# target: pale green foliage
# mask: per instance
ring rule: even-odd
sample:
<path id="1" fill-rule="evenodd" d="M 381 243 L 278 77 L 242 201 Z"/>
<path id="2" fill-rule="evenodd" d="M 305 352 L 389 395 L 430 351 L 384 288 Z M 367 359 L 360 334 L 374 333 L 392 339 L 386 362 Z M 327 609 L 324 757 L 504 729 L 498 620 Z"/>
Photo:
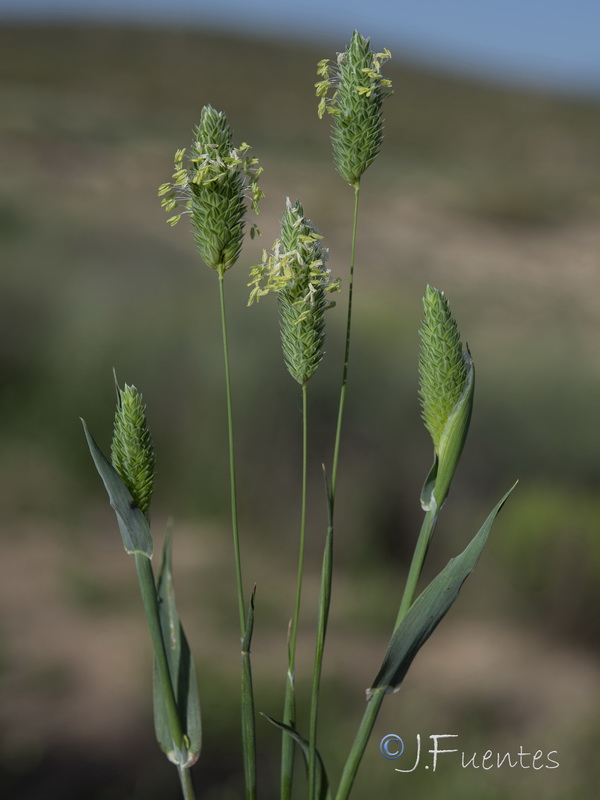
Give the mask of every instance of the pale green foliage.
<path id="1" fill-rule="evenodd" d="M 144 514 L 148 515 L 154 485 L 155 471 L 155 459 L 153 442 L 147 423 L 146 414 L 141 395 L 135 387 L 125 384 L 123 389 L 117 386 L 118 401 L 115 416 L 113 438 L 111 448 L 111 459 L 113 467 L 125 483 L 137 505 Z"/>
<path id="2" fill-rule="evenodd" d="M 438 455 L 443 432 L 450 417 L 462 396 L 467 383 L 468 371 L 468 359 L 464 353 L 457 325 L 451 314 L 445 294 L 428 285 L 423 299 L 424 317 L 420 332 L 421 346 L 419 365 L 420 386 L 419 391 L 424 422 L 433 440 L 435 450 Z"/>
<path id="3" fill-rule="evenodd" d="M 184 213 L 190 213 L 197 247 L 203 260 L 213 269 L 224 272 L 236 262 L 242 247 L 248 198 L 253 209 L 258 214 L 258 204 L 263 195 L 257 183 L 262 170 L 257 159 L 248 157 L 249 145 L 243 142 L 237 149 L 233 147 L 231 129 L 224 114 L 206 105 L 202 110 L 200 122 L 194 132 L 194 139 L 185 166 L 186 149 L 180 149 L 175 153 L 173 181 L 160 186 L 158 192 L 162 199 L 161 204 L 168 212 L 183 206 L 183 211 L 170 218 L 168 224 L 175 225 Z M 253 237 L 257 229 L 254 225 L 250 230 Z"/>
<path id="4" fill-rule="evenodd" d="M 383 137 L 382 103 L 385 97 L 391 93 L 391 81 L 381 75 L 381 65 L 391 57 L 389 50 L 373 54 L 369 41 L 355 31 L 349 45 L 344 52 L 339 54 L 334 65 L 327 58 L 318 63 L 318 74 L 322 79 L 315 84 L 317 97 L 321 98 L 318 111 L 321 118 L 325 110 L 333 116 L 332 131 L 332 143 L 335 166 L 341 177 L 353 186 L 357 186 L 362 174 L 374 160 L 379 152 Z"/>
<path id="5" fill-rule="evenodd" d="M 321 237 L 310 220 L 305 217 L 302 205 L 298 202 L 292 205 L 288 198 L 281 225 L 281 237 L 275 243 L 271 254 L 264 252 L 262 263 L 251 268 L 251 290 L 249 304 L 272 291 L 279 294 L 280 321 L 282 342 L 285 361 L 290 374 L 303 386 L 313 374 L 323 357 L 324 331 L 324 311 L 333 304 L 326 301 L 326 293 L 339 289 L 339 281 L 331 281 L 330 272 L 324 265 L 329 252 L 321 246 Z"/>

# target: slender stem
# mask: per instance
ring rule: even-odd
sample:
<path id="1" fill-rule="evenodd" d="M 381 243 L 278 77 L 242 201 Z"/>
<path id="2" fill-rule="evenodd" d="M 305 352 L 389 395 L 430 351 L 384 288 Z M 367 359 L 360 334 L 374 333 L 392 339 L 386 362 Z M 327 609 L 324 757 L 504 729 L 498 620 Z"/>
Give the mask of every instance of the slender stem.
<path id="1" fill-rule="evenodd" d="M 360 180 L 354 185 L 354 205 L 348 290 L 348 300 L 344 357 L 332 466 L 331 485 L 327 490 L 328 500 L 328 525 L 322 570 L 321 589 L 311 704 L 308 775 L 308 800 L 315 800 L 316 786 L 316 747 L 320 683 L 326 631 L 327 627 L 331 593 L 332 575 L 335 491 L 336 490 L 342 427 L 347 386 L 350 351 L 353 298 L 354 277 L 360 186 Z"/>
<path id="2" fill-rule="evenodd" d="M 355 186 L 354 206 L 350 269 L 348 289 L 348 304 L 344 360 L 337 421 L 331 480 L 331 496 L 334 501 L 337 479 L 342 425 L 344 410 L 347 384 L 351 334 L 353 292 L 355 257 L 360 187 L 360 181 Z"/>
<path id="3" fill-rule="evenodd" d="M 334 800 L 346 800 L 350 793 L 363 755 L 372 731 L 385 694 L 385 687 L 374 690 L 368 700 L 363 717 L 344 768 L 338 791 Z M 394 629 L 395 631 L 413 603 L 414 596 L 425 558 L 438 518 L 438 509 L 426 512 L 411 562 L 404 591 Z"/>
<path id="4" fill-rule="evenodd" d="M 256 748 L 255 715 L 251 665 L 250 651 L 242 649 L 242 737 L 246 800 L 256 800 Z"/>
<path id="5" fill-rule="evenodd" d="M 291 631 L 290 644 L 290 661 L 293 667 L 295 660 L 297 636 L 300 612 L 302 589 L 305 542 L 306 514 L 307 488 L 307 454 L 308 450 L 307 441 L 308 436 L 307 403 L 307 387 L 305 383 L 302 387 L 302 483 L 301 504 L 300 535 L 297 584 L 295 608 Z"/>
<path id="6" fill-rule="evenodd" d="M 412 604 L 418 581 L 420 577 L 424 562 L 438 518 L 439 511 L 436 509 L 435 511 L 431 510 L 426 512 L 411 562 L 399 610 L 394 629 L 395 631 Z"/>
<path id="7" fill-rule="evenodd" d="M 321 673 L 331 594 L 333 551 L 333 498 L 328 487 L 328 510 L 329 518 L 322 567 L 318 625 L 311 700 L 311 707 L 309 737 L 308 780 L 308 800 L 316 800 L 316 753 L 319 698 Z"/>
<path id="8" fill-rule="evenodd" d="M 293 727 L 295 723 L 296 710 L 295 693 L 295 663 L 297 640 L 301 603 L 304 561 L 306 520 L 307 482 L 308 425 L 307 408 L 307 386 L 303 383 L 302 388 L 302 479 L 300 525 L 298 565 L 296 596 L 294 612 L 291 623 L 288 650 L 288 668 L 284 706 L 284 723 Z M 282 736 L 281 791 L 281 800 L 290 800 L 293 780 L 294 741 L 285 731 Z"/>
<path id="9" fill-rule="evenodd" d="M 218 274 L 225 375 L 229 453 L 232 528 L 241 637 L 243 643 L 246 638 L 246 625 L 238 523 L 236 477 L 234 450 L 232 399 L 224 291 L 224 270 L 219 267 Z M 249 641 L 247 648 L 243 646 L 242 659 L 242 683 L 241 692 L 242 738 L 246 800 L 256 800 L 256 756 L 255 715 L 249 647 Z"/>
<path id="10" fill-rule="evenodd" d="M 178 771 L 184 800 L 198 800 L 195 792 L 190 769 L 178 765 Z"/>
<path id="11" fill-rule="evenodd" d="M 170 730 L 174 745 L 181 753 L 184 747 L 184 736 L 169 670 L 167 656 L 161 630 L 155 581 L 150 560 L 145 554 L 135 553 L 135 560 L 142 599 L 157 665 L 157 669 L 166 706 Z"/>
<path id="12" fill-rule="evenodd" d="M 280 794 L 282 800 L 290 800 L 292 791 L 294 762 L 294 741 L 288 733 L 283 730 L 282 735 L 281 759 Z M 296 709 L 294 675 L 289 664 L 286 676 L 286 685 L 284 701 L 283 722 L 291 727 L 295 727 Z"/>
<path id="13" fill-rule="evenodd" d="M 233 540 L 239 613 L 242 639 L 245 632 L 245 610 L 239 538 L 237 502 L 236 473 L 235 467 L 233 421 L 231 385 L 225 305 L 224 284 L 224 271 L 219 269 L 218 274 L 223 348 L 225 372 L 228 436 L 229 450 L 230 494 Z"/>
<path id="14" fill-rule="evenodd" d="M 360 763 L 380 709 L 385 695 L 385 688 L 378 688 L 368 699 L 364 714 L 358 730 L 351 750 L 346 761 L 335 800 L 347 800 L 350 794 Z"/>

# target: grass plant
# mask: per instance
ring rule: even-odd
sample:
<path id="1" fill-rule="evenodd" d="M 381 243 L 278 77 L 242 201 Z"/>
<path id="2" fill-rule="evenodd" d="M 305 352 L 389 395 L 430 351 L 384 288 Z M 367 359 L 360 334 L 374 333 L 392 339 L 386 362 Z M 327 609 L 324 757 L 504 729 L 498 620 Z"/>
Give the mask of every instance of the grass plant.
<path id="1" fill-rule="evenodd" d="M 263 715 L 282 731 L 280 800 L 291 800 L 297 783 L 293 763 L 298 749 L 306 762 L 306 800 L 347 799 L 351 793 L 361 760 L 385 696 L 398 690 L 415 656 L 456 599 L 466 578 L 475 568 L 495 518 L 510 492 L 499 501 L 469 544 L 417 595 L 425 559 L 464 447 L 474 401 L 474 366 L 444 293 L 428 285 L 425 291 L 419 371 L 423 420 L 433 442 L 434 462 L 424 482 L 420 500 L 424 515 L 389 644 L 366 698 L 365 710 L 339 779 L 332 781 L 318 747 L 321 682 L 333 584 L 335 512 L 350 358 L 360 186 L 364 173 L 378 155 L 383 141 L 383 102 L 391 93 L 391 82 L 381 74 L 390 51 L 374 52 L 368 40 L 355 31 L 348 46 L 333 60 L 318 63 L 319 115 L 330 114 L 334 169 L 354 191 L 343 362 L 330 469 L 323 468 L 327 514 L 322 524 L 325 535 L 309 709 L 298 708 L 296 671 L 306 543 L 309 469 L 323 461 L 308 452 L 309 382 L 324 359 L 325 312 L 334 305 L 327 297 L 340 286 L 331 276 L 322 237 L 298 201 L 286 201 L 279 240 L 250 271 L 250 304 L 273 291 L 278 297 L 281 342 L 286 369 L 301 389 L 301 431 L 302 453 L 296 593 L 290 617 L 287 666 L 281 716 Z M 236 147 L 225 114 L 205 105 L 189 149 L 176 151 L 173 178 L 158 189 L 172 226 L 189 215 L 199 256 L 217 274 L 224 365 L 232 536 L 241 645 L 241 720 L 246 800 L 257 798 L 255 705 L 250 654 L 254 621 L 254 590 L 248 600 L 243 578 L 237 497 L 233 406 L 224 276 L 240 259 L 249 208 L 257 212 L 262 193 L 257 183 L 262 169 L 245 142 Z M 114 509 L 126 551 L 134 557 L 154 652 L 154 708 L 157 742 L 177 767 L 185 800 L 196 797 L 189 768 L 201 756 L 200 703 L 192 658 L 175 605 L 171 558 L 171 532 L 167 536 L 158 580 L 153 573 L 150 508 L 155 470 L 154 452 L 141 396 L 135 387 L 126 385 L 118 393 L 111 461 L 102 454 L 84 423 L 87 442 Z"/>

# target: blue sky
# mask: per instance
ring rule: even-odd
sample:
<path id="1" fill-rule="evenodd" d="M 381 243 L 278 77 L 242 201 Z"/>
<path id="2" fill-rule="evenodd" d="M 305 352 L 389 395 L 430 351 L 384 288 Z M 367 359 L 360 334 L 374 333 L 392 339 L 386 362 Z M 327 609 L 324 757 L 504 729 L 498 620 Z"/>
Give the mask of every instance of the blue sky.
<path id="1" fill-rule="evenodd" d="M 541 84 L 562 90 L 600 92 L 600 0 L 298 0 L 122 0 L 0 0 L 0 17 L 9 15 L 27 19 L 64 17 L 130 19 L 154 23 L 185 21 L 208 27 L 228 28 L 240 32 L 263 31 L 290 38 L 327 39 L 342 45 L 354 27 L 371 38 L 376 46 L 388 45 L 395 53 L 461 71 L 524 84 Z"/>

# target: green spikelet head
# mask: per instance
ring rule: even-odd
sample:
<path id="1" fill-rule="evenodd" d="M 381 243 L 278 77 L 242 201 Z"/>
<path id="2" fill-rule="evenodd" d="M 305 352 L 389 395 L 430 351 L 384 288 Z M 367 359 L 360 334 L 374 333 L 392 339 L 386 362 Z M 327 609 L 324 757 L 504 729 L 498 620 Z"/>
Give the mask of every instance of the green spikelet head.
<path id="1" fill-rule="evenodd" d="M 422 406 L 423 419 L 433 441 L 435 450 L 439 457 L 442 437 L 450 416 L 454 411 L 464 392 L 467 384 L 469 358 L 463 349 L 457 325 L 452 315 L 444 293 L 428 286 L 423 300 L 424 310 L 424 320 L 420 331 L 421 349 L 419 366 L 420 386 L 419 392 Z"/>
<path id="2" fill-rule="evenodd" d="M 222 273 L 234 265 L 242 248 L 248 199 L 256 214 L 263 195 L 257 182 L 262 171 L 257 159 L 248 157 L 249 145 L 243 143 L 238 148 L 233 147 L 231 129 L 225 115 L 206 105 L 202 110 L 199 124 L 194 132 L 193 142 L 186 160 L 186 150 L 178 150 L 175 155 L 173 180 L 159 187 L 159 194 L 162 198 L 161 205 L 169 212 L 181 206 L 182 211 L 168 220 L 174 226 L 185 212 L 190 214 L 199 253 L 208 266 Z M 251 230 L 252 237 L 257 230 L 254 225 Z"/>
<path id="3" fill-rule="evenodd" d="M 111 448 L 111 459 L 113 467 L 127 486 L 134 500 L 142 512 L 148 516 L 154 486 L 155 470 L 155 458 L 152 438 L 148 428 L 145 410 L 141 395 L 135 387 L 125 384 L 123 390 L 117 385 L 117 407 L 115 416 L 113 438 Z"/>
<path id="4" fill-rule="evenodd" d="M 327 58 L 318 63 L 318 74 L 321 79 L 315 85 L 317 95 L 320 99 L 318 112 L 321 118 L 325 110 L 333 116 L 332 131 L 332 143 L 335 166 L 340 176 L 352 186 L 357 186 L 363 173 L 378 155 L 383 137 L 382 103 L 385 97 L 391 93 L 391 82 L 381 75 L 381 65 L 392 56 L 386 48 L 382 53 L 373 53 L 369 41 L 355 31 L 352 36 L 350 44 L 343 53 L 338 54 L 337 61 L 334 65 Z"/>
<path id="5" fill-rule="evenodd" d="M 305 216 L 300 201 L 293 204 L 288 200 L 281 224 L 281 237 L 275 243 L 271 254 L 263 253 L 263 263 L 252 268 L 250 285 L 252 289 L 249 304 L 272 291 L 277 292 L 279 297 L 280 323 L 283 352 L 288 371 L 299 384 L 304 385 L 314 373 L 323 357 L 324 331 L 324 311 L 334 304 L 326 300 L 326 293 L 339 289 L 339 281 L 330 281 L 330 272 L 325 265 L 328 254 L 321 244 L 322 238 L 313 225 Z"/>

